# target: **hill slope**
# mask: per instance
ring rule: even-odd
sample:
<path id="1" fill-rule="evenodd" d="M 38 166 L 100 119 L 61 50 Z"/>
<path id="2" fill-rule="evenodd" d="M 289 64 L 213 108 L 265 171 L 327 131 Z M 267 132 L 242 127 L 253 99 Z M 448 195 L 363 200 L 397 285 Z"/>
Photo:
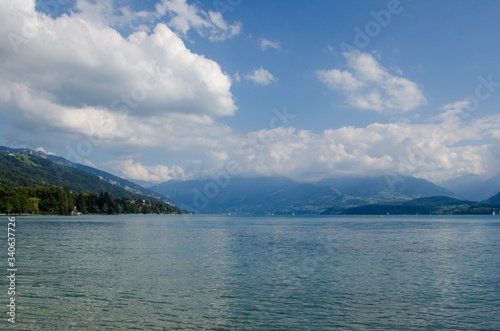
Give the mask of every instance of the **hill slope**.
<path id="1" fill-rule="evenodd" d="M 102 180 L 95 176 L 80 170 L 73 168 L 55 164 L 48 160 L 31 155 L 19 154 L 21 153 L 13 154 L 0 153 L 0 186 L 6 186 L 12 188 L 22 186 L 53 186 L 64 187 L 69 186 L 74 193 L 99 193 L 101 190 L 107 192 L 113 196 L 119 198 L 123 197 L 128 198 L 141 198 L 142 196 L 128 191 Z"/>
<path id="2" fill-rule="evenodd" d="M 490 204 L 495 203 L 500 203 L 500 192 L 497 193 L 497 194 L 484 201 L 484 203 Z"/>
<path id="3" fill-rule="evenodd" d="M 70 161 L 65 158 L 26 148 L 19 149 L 0 146 L 0 152 L 8 153 L 9 154 L 20 153 L 26 155 L 31 155 L 48 160 L 56 164 L 74 168 L 88 173 L 98 177 L 103 180 L 111 184 L 136 194 L 167 200 L 167 199 L 156 192 L 145 188 L 132 182 L 98 169 Z"/>

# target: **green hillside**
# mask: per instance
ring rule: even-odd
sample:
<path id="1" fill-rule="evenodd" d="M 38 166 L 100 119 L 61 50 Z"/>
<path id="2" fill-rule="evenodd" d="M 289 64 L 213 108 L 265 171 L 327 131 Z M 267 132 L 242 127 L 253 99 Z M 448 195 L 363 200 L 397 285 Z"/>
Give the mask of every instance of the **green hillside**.
<path id="1" fill-rule="evenodd" d="M 157 199 L 133 193 L 102 180 L 96 176 L 74 168 L 55 164 L 48 160 L 30 155 L 0 153 L 0 213 L 33 213 L 56 214 L 64 215 L 77 212 L 86 213 L 118 214 L 125 213 L 153 213 L 157 214 L 172 213 L 182 213 L 183 211 L 172 205 Z"/>
<path id="2" fill-rule="evenodd" d="M 0 153 L 0 186 L 12 188 L 21 187 L 51 186 L 62 187 L 70 187 L 72 192 L 81 193 L 98 193 L 102 190 L 117 198 L 125 198 L 134 199 L 141 198 L 141 195 L 134 194 L 104 181 L 95 176 L 79 170 L 69 167 L 57 165 L 48 160 L 32 156 L 17 153 L 12 155 Z"/>

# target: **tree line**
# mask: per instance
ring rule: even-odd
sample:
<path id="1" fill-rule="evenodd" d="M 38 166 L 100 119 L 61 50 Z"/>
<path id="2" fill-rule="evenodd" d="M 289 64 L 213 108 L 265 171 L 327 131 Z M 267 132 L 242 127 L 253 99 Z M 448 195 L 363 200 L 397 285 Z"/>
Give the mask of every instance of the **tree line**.
<path id="1" fill-rule="evenodd" d="M 165 214 L 182 213 L 182 211 L 176 207 L 155 199 L 136 199 L 128 200 L 125 198 L 115 198 L 108 193 L 101 190 L 99 194 L 91 193 L 72 193 L 69 186 L 63 187 L 20 187 L 13 189 L 6 187 L 0 187 L 0 213 L 10 214 L 15 213 L 47 214 L 60 215 L 68 215 L 75 211 L 84 214 L 94 214 L 98 213 L 105 214 L 141 213 L 146 214 Z"/>

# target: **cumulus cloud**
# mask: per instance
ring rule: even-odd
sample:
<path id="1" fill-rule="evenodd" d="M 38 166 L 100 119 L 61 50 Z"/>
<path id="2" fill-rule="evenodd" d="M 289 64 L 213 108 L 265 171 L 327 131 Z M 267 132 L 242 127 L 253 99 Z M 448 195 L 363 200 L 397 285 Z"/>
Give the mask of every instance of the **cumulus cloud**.
<path id="1" fill-rule="evenodd" d="M 281 46 L 279 42 L 275 41 L 271 41 L 264 38 L 261 38 L 260 41 L 261 50 L 264 51 L 265 51 L 270 48 L 278 50 L 282 49 L 281 48 Z"/>
<path id="2" fill-rule="evenodd" d="M 438 182 L 468 173 L 482 175 L 495 174 L 498 168 L 498 143 L 500 139 L 500 114 L 464 122 L 461 113 L 468 106 L 462 101 L 443 106 L 440 114 L 424 124 L 397 123 L 387 124 L 375 123 L 366 127 L 344 127 L 317 133 L 286 126 L 243 134 L 217 121 L 217 117 L 233 115 L 237 109 L 230 90 L 231 79 L 238 80 L 239 74 L 231 77 L 224 73 L 216 62 L 191 52 L 180 38 L 165 24 L 159 24 L 150 31 L 137 31 L 125 37 L 109 24 L 114 14 L 107 11 L 107 2 L 101 2 L 102 8 L 86 7 L 87 2 L 79 1 L 80 12 L 53 18 L 35 11 L 35 2 L 28 0 L 11 1 L 0 0 L 0 31 L 5 31 L 4 38 L 0 39 L 0 113 L 9 123 L 4 133 L 20 139 L 26 134 L 53 140 L 53 146 L 65 147 L 68 142 L 79 142 L 83 137 L 102 153 L 114 159 L 106 165 L 129 178 L 155 182 L 209 174 L 222 169 L 230 161 L 237 162 L 241 169 L 240 175 L 284 175 L 300 180 L 314 180 L 329 176 L 395 173 L 415 176 Z M 318 72 L 318 78 L 330 87 L 345 94 L 352 107 L 390 113 L 403 112 L 425 103 L 425 98 L 414 82 L 391 75 L 368 54 L 347 54 L 349 71 L 336 69 Z M 172 165 L 145 165 L 136 159 L 147 151 L 194 153 L 200 161 L 197 172 Z M 223 30 L 227 26 L 219 15 L 205 16 L 195 9 L 182 7 L 186 1 L 163 1 L 164 6 L 177 4 L 186 10 L 187 24 L 177 23 L 180 32 L 206 26 L 195 15 Z M 242 78 L 267 86 L 278 80 L 269 72 L 261 67 Z M 121 13 L 116 20 L 140 22 L 134 13 L 126 14 Z"/>
<path id="3" fill-rule="evenodd" d="M 85 0 L 77 0 L 75 9 L 81 16 L 90 21 L 120 29 L 150 32 L 151 28 L 155 26 L 157 22 L 165 17 L 171 18 L 165 23 L 182 37 L 187 37 L 189 30 L 194 29 L 200 36 L 205 37 L 212 41 L 223 41 L 231 38 L 239 34 L 242 28 L 242 23 L 238 21 L 231 24 L 227 23 L 220 12 L 208 11 L 204 11 L 195 4 L 188 4 L 186 0 L 163 0 L 155 5 L 155 11 L 132 11 L 129 7 L 123 6 L 115 9 L 116 3 L 112 0 L 103 0 L 95 3 Z"/>
<path id="4" fill-rule="evenodd" d="M 0 110 L 12 118 L 15 125 L 36 132 L 52 132 L 83 135 L 97 140 L 104 146 L 106 142 L 113 142 L 111 149 L 117 145 L 136 146 L 146 143 L 153 143 L 152 148 L 161 144 L 156 137 L 161 137 L 166 142 L 177 143 L 190 132 L 197 131 L 207 133 L 206 145 L 212 143 L 212 136 L 225 133 L 229 129 L 216 123 L 212 118 L 220 116 L 232 116 L 237 109 L 230 91 L 231 79 L 216 62 L 191 52 L 177 35 L 164 24 L 158 24 L 150 34 L 139 30 L 125 38 L 109 26 L 90 18 L 95 16 L 84 11 L 54 18 L 35 11 L 35 1 L 21 0 L 17 2 L 0 1 L 0 31 L 6 31 L 7 38 L 0 39 L 0 51 L 2 58 L 0 65 Z"/>
<path id="5" fill-rule="evenodd" d="M 184 136 L 175 138 L 181 149 L 193 150 L 193 146 L 200 145 L 199 153 L 203 153 L 206 158 L 198 168 L 187 171 L 179 167 L 167 167 L 163 165 L 145 166 L 131 159 L 123 161 L 113 161 L 106 164 L 110 168 L 119 171 L 127 178 L 158 182 L 173 179 L 185 179 L 199 177 L 208 177 L 231 166 L 237 165 L 238 175 L 247 176 L 269 176 L 278 175 L 285 176 L 301 181 L 313 181 L 328 177 L 348 176 L 383 175 L 389 173 L 404 176 L 413 176 L 426 179 L 437 183 L 466 174 L 476 174 L 486 178 L 497 173 L 499 164 L 497 154 L 498 144 L 500 140 L 500 115 L 495 115 L 465 123 L 457 112 L 443 111 L 441 116 L 433 118 L 431 122 L 423 124 L 412 124 L 403 122 L 386 124 L 376 123 L 363 127 L 343 127 L 336 129 L 328 129 L 321 133 L 316 133 L 291 127 L 279 127 L 272 129 L 265 129 L 244 134 L 228 129 L 214 136 L 211 126 L 206 128 L 207 136 L 212 133 L 209 140 L 204 140 L 204 133 L 194 136 L 187 131 Z M 139 128 L 145 146 L 156 144 L 163 139 L 168 139 L 167 135 L 156 137 Z"/>
<path id="6" fill-rule="evenodd" d="M 298 130 L 292 127 L 263 130 L 234 138 L 230 148 L 224 149 L 227 153 L 213 154 L 212 168 L 206 172 L 222 171 L 229 160 L 238 164 L 243 175 L 283 175 L 302 181 L 307 180 L 311 181 L 336 176 L 382 175 L 388 173 L 422 178 L 438 183 L 451 178 L 470 173 L 488 177 L 498 172 L 498 162 L 495 157 L 500 129 L 500 114 L 465 124 L 456 113 L 444 112 L 442 117 L 430 123 L 422 124 L 396 123 L 384 124 L 376 123 L 363 127 L 346 127 L 326 130 L 321 133 L 315 133 L 305 130 Z"/>
<path id="7" fill-rule="evenodd" d="M 182 180 L 187 179 L 191 176 L 187 174 L 181 167 L 175 165 L 171 167 L 163 166 L 165 165 L 148 166 L 142 165 L 141 162 L 135 162 L 131 159 L 126 160 L 116 160 L 105 163 L 104 165 L 112 169 L 120 172 L 127 178 L 135 180 L 141 180 L 153 183 L 159 183 L 174 179 L 180 179 Z"/>
<path id="8" fill-rule="evenodd" d="M 224 20 L 220 12 L 208 11 L 208 13 L 193 4 L 188 4 L 186 0 L 163 0 L 155 6 L 159 16 L 169 15 L 172 19 L 167 24 L 185 37 L 190 29 L 195 29 L 201 36 L 206 36 L 213 41 L 222 41 L 233 37 L 241 32 L 242 26 L 242 22 L 236 22 L 229 24 Z"/>
<path id="9" fill-rule="evenodd" d="M 150 22 L 154 21 L 158 15 L 154 12 L 140 11 L 132 11 L 127 7 L 115 8 L 113 0 L 103 0 L 93 3 L 86 0 L 77 0 L 76 2 L 75 11 L 79 12 L 82 17 L 89 21 L 95 22 L 101 25 L 107 25 L 118 28 L 130 28 L 135 31 L 136 30 L 149 31 Z M 41 3 L 42 8 L 51 9 L 54 5 L 49 2 Z"/>
<path id="10" fill-rule="evenodd" d="M 405 78 L 399 77 L 392 75 L 375 60 L 370 54 L 357 52 L 345 53 L 348 68 L 352 71 L 342 71 L 338 69 L 324 70 L 317 71 L 317 77 L 330 88 L 342 92 L 347 98 L 347 103 L 352 107 L 358 109 L 372 110 L 382 113 L 392 114 L 403 113 L 416 108 L 427 103 L 426 99 L 417 84 Z"/>
<path id="11" fill-rule="evenodd" d="M 245 75 L 245 79 L 252 81 L 256 84 L 259 85 L 266 86 L 272 83 L 277 81 L 277 80 L 270 72 L 266 70 L 261 66 L 259 69 L 256 69 L 250 74 Z"/>

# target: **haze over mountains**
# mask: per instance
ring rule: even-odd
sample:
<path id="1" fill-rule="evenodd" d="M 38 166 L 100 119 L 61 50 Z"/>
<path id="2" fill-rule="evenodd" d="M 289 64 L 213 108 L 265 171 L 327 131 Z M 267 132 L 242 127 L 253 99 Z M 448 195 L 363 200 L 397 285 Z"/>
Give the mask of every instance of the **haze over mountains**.
<path id="1" fill-rule="evenodd" d="M 476 175 L 469 175 L 460 177 L 450 180 L 441 183 L 441 186 L 467 199 L 478 201 L 481 201 L 487 199 L 498 192 L 500 187 L 500 172 L 494 176 L 485 180 Z"/>
<path id="2" fill-rule="evenodd" d="M 405 177 L 388 175 L 379 177 L 345 178 L 330 178 L 314 183 L 298 183 L 286 177 L 239 177 L 222 180 L 212 180 L 169 181 L 150 188 L 155 191 L 168 197 L 182 208 L 201 213 L 240 213 L 244 214 L 253 213 L 265 214 L 282 213 L 320 213 L 333 206 L 343 208 L 368 204 L 406 201 L 415 198 L 440 195 L 456 197 L 457 195 L 443 188 L 424 180 L 411 177 Z"/>
<path id="3" fill-rule="evenodd" d="M 331 213 L 367 205 L 404 205 L 406 209 L 411 205 L 415 210 L 435 210 L 435 203 L 445 201 L 441 198 L 436 200 L 419 200 L 419 204 L 423 201 L 428 201 L 431 206 L 414 208 L 412 199 L 430 197 L 449 197 L 454 199 L 465 199 L 479 201 L 487 199 L 489 203 L 496 203 L 499 199 L 500 183 L 497 182 L 499 175 L 489 181 L 481 181 L 477 178 L 459 178 L 455 181 L 445 181 L 446 188 L 422 179 L 389 174 L 377 177 L 354 177 L 328 178 L 312 183 L 299 183 L 285 177 L 226 177 L 183 181 L 173 180 L 146 188 L 101 170 L 69 161 L 61 157 L 34 150 L 0 147 L 0 152 L 25 154 L 37 156 L 57 164 L 71 167 L 97 176 L 107 182 L 133 193 L 161 198 L 174 204 L 181 208 L 198 213 L 272 214 L 318 214 L 327 211 Z M 473 202 L 461 201 L 467 205 Z M 399 206 L 392 209 L 398 210 Z"/>

